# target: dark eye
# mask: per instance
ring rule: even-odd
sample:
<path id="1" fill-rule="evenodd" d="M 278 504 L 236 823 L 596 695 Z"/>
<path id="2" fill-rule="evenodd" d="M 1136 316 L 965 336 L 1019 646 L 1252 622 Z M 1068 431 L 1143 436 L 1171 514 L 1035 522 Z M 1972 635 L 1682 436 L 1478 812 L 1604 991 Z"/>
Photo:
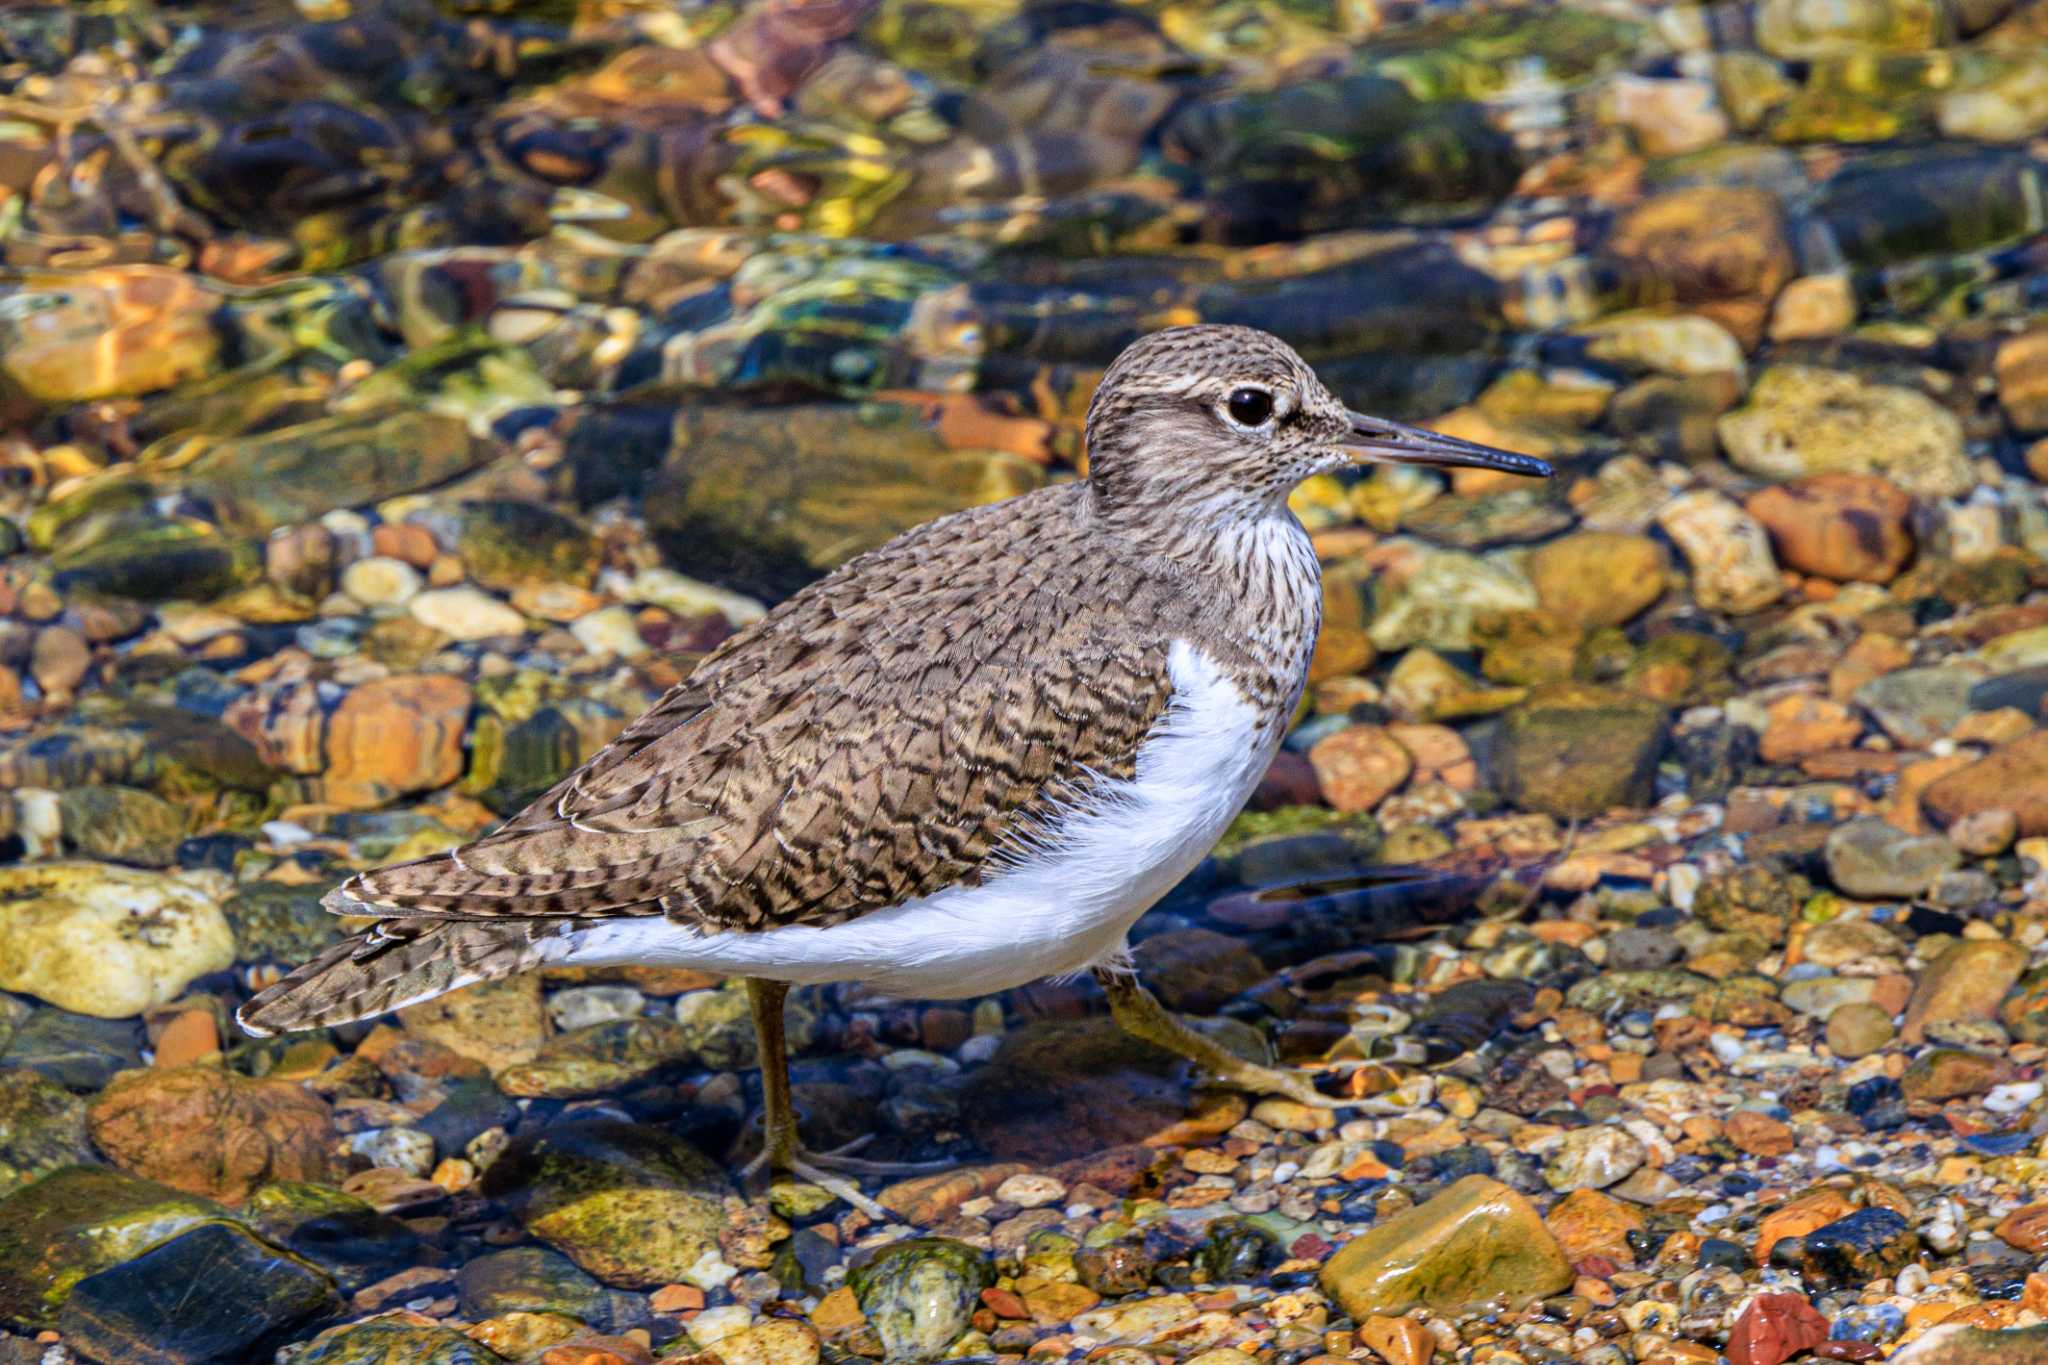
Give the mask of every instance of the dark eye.
<path id="1" fill-rule="evenodd" d="M 1226 407 L 1230 418 L 1239 425 L 1254 428 L 1264 425 L 1271 417 L 1274 411 L 1275 403 L 1273 395 L 1265 390 L 1253 387 L 1241 387 L 1232 391 L 1227 400 Z"/>

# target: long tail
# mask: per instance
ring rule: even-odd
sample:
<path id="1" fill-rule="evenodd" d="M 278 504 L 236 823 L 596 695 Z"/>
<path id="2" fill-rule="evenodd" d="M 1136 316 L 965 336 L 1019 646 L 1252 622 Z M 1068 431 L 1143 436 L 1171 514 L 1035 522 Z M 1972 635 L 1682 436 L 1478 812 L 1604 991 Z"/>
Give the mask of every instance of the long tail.
<path id="1" fill-rule="evenodd" d="M 409 1005 L 466 985 L 530 970 L 548 960 L 548 949 L 571 930 L 566 919 L 480 920 L 416 919 L 383 920 L 368 931 L 338 943 L 252 998 L 236 1013 L 243 1030 L 258 1037 L 358 1020 Z"/>

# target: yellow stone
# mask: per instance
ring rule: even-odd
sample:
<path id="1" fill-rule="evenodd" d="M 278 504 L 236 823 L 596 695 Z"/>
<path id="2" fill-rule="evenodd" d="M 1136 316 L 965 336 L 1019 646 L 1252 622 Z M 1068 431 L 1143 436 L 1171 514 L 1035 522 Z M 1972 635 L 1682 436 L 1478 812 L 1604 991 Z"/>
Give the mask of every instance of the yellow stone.
<path id="1" fill-rule="evenodd" d="M 1376 1315 L 1397 1315 L 1418 1306 L 1446 1309 L 1496 1299 L 1524 1302 L 1562 1291 L 1571 1284 L 1574 1276 L 1561 1248 L 1529 1201 L 1497 1180 L 1476 1174 L 1459 1180 L 1422 1205 L 1390 1217 L 1340 1249 L 1323 1267 L 1321 1285 L 1350 1315 L 1361 1320 Z"/>

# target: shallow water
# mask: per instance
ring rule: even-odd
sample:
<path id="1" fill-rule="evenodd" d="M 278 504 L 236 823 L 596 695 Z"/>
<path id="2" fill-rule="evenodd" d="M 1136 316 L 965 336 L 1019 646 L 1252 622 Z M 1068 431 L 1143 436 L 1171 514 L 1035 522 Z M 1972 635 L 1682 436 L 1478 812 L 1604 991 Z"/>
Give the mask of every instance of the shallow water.
<path id="1" fill-rule="evenodd" d="M 1218 1365 L 1307 1360 L 1788 1360 L 1815 1312 L 1851 1360 L 1954 1322 L 2002 1329 L 2048 1314 L 2039 1220 L 2048 868 L 2048 501 L 2048 5 L 1989 0 L 1453 5 L 1381 0 L 191 0 L 16 3 L 0 30 L 0 1360 L 266 1360 L 338 1325 L 300 1360 L 643 1360 L 656 1348 L 748 1365 L 865 1357 L 1067 1357 L 1113 1344 Z M 1278 332 L 1353 406 L 1552 459 L 1553 482 L 1401 471 L 1310 481 L 1294 499 L 1325 566 L 1325 623 L 1302 716 L 1246 817 L 1133 934 L 1137 963 L 1167 1003 L 1361 1104 L 1334 1117 L 1217 1092 L 1108 1028 L 1092 986 L 1061 981 L 940 1007 L 842 987 L 796 995 L 790 1025 L 809 1139 L 951 1172 L 885 1196 L 907 1223 L 955 1239 L 869 1259 L 893 1235 L 806 1191 L 732 1198 L 758 1093 L 743 999 L 686 971 L 549 972 L 330 1034 L 252 1043 L 228 1023 L 237 1003 L 338 936 L 317 900 L 349 870 L 450 848 L 544 792 L 766 605 L 917 522 L 1079 474 L 1084 410 L 1104 365 L 1139 335 L 1198 320 Z M 1483 1248 L 1415 1299 L 1387 1266 L 1328 1259 L 1376 1223 L 1419 1246 L 1485 1175 L 1509 1202 L 1480 1210 L 1535 1266 Z M 1538 1308 L 1460 1315 L 1461 1296 Z"/>

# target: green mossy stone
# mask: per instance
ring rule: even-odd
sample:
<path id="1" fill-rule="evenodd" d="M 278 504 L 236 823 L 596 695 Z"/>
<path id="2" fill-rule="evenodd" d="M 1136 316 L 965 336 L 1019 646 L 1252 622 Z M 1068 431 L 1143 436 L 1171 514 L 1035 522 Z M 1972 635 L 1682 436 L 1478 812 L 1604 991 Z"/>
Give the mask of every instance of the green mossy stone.
<path id="1" fill-rule="evenodd" d="M 505 1365 L 504 1358 L 454 1329 L 390 1319 L 375 1319 L 331 1329 L 320 1336 L 302 1353 L 294 1357 L 294 1365 Z"/>
<path id="2" fill-rule="evenodd" d="M 64 1166 L 94 1163 L 98 1160 L 87 1131 L 85 1102 L 48 1078 L 26 1069 L 0 1069 L 0 1197 Z"/>
<path id="3" fill-rule="evenodd" d="M 1494 775 L 1500 793 L 1516 805 L 1565 819 L 1587 819 L 1616 807 L 1639 807 L 1649 804 L 1656 766 L 1669 732 L 1665 707 L 1627 692 L 1576 683 L 1559 683 L 1538 689 L 1503 721 L 1492 752 Z"/>
<path id="4" fill-rule="evenodd" d="M 109 1168 L 74 1166 L 59 1169 L 0 1200 L 0 1321 L 28 1334 L 56 1327 L 59 1312 L 75 1285 L 87 1276 L 130 1259 L 198 1225 L 226 1215 L 220 1205 Z"/>
<path id="5" fill-rule="evenodd" d="M 722 1201 L 729 1188 L 724 1171 L 688 1144 L 656 1129 L 610 1119 L 563 1122 L 520 1138 L 488 1171 L 485 1191 L 508 1206 L 533 1235 L 557 1249 L 598 1280 L 621 1288 L 650 1288 L 684 1280 L 708 1253 L 716 1253 L 725 1218 Z"/>
<path id="6" fill-rule="evenodd" d="M 995 1284 L 995 1269 L 987 1254 L 962 1242 L 932 1236 L 895 1243 L 847 1276 L 864 1314 L 882 1339 L 889 1361 L 921 1362 L 939 1359 L 967 1330 L 980 1293 Z"/>
<path id="7" fill-rule="evenodd" d="M 75 1351 L 104 1365 L 188 1365 L 266 1358 L 300 1327 L 337 1314 L 344 1305 L 332 1279 L 317 1266 L 267 1243 L 233 1222 L 207 1221 L 121 1263 L 88 1276 L 76 1283 L 58 1316 L 58 1330 Z"/>
<path id="8" fill-rule="evenodd" d="M 577 521 L 540 504 L 511 500 L 469 502 L 460 509 L 456 545 L 469 577 L 486 587 L 506 591 L 525 585 L 564 583 L 586 586 L 596 574 L 600 551 L 595 537 Z"/>

